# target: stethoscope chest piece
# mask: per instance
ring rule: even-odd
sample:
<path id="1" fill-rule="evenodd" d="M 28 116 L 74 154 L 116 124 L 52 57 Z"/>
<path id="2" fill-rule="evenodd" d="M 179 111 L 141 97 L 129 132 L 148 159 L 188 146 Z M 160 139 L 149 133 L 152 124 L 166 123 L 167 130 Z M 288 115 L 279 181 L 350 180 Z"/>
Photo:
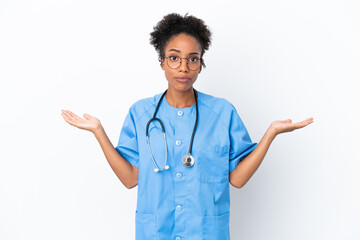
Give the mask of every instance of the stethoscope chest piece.
<path id="1" fill-rule="evenodd" d="M 192 167 L 194 164 L 195 163 L 194 160 L 193 156 L 191 154 L 187 154 L 183 156 L 182 161 L 184 165 L 188 167 Z"/>

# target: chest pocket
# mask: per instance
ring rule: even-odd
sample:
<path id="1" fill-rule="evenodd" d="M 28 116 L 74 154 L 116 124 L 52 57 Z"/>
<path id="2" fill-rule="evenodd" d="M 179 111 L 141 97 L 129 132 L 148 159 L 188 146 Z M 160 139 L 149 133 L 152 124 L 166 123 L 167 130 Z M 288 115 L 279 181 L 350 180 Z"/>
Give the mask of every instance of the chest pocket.
<path id="1" fill-rule="evenodd" d="M 211 145 L 203 145 L 199 147 L 198 166 L 198 174 L 200 182 L 208 183 L 212 183 L 228 181 L 229 167 L 229 150 L 227 146 Z"/>

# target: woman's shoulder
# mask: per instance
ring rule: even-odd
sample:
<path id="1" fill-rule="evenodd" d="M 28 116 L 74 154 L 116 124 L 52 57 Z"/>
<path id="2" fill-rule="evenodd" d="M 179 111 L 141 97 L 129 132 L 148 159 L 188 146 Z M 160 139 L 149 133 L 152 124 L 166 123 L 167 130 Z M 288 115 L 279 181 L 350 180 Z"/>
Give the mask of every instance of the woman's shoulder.
<path id="1" fill-rule="evenodd" d="M 210 94 L 207 94 L 199 92 L 199 108 L 202 104 L 202 110 L 205 115 L 214 117 L 219 119 L 227 126 L 231 125 L 231 120 L 233 116 L 237 114 L 237 112 L 235 108 L 231 102 L 225 98 L 221 97 L 217 97 Z"/>
<path id="2" fill-rule="evenodd" d="M 213 111 L 218 113 L 219 114 L 223 114 L 227 112 L 232 112 L 230 111 L 235 110 L 235 108 L 231 102 L 225 98 L 221 97 L 217 97 L 210 94 L 205 93 L 198 91 L 198 97 L 199 95 L 198 101 Z"/>
<path id="3" fill-rule="evenodd" d="M 157 99 L 160 98 L 160 97 L 162 93 L 158 93 L 154 95 L 154 96 L 142 98 L 135 101 L 130 107 L 130 111 L 136 118 L 140 118 L 144 113 L 153 109 L 156 107 Z"/>
<path id="4" fill-rule="evenodd" d="M 144 108 L 154 105 L 156 101 L 156 96 L 157 96 L 160 94 L 156 94 L 155 96 L 142 98 L 135 101 L 131 106 L 131 108 Z"/>

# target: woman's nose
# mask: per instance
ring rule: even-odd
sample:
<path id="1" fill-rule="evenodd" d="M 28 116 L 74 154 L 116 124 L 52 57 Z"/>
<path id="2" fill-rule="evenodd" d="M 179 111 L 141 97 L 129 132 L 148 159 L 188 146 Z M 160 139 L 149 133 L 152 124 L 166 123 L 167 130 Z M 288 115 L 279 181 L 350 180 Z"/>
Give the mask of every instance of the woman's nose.
<path id="1" fill-rule="evenodd" d="M 187 60 L 186 59 L 182 59 L 182 61 L 181 61 L 179 69 L 186 72 L 189 71 L 187 64 Z"/>

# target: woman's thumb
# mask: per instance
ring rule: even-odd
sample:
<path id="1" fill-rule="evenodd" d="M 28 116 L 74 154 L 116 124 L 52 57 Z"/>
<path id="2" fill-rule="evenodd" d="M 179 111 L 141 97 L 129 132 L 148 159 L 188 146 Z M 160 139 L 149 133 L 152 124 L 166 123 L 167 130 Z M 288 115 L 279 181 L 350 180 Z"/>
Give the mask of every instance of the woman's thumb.
<path id="1" fill-rule="evenodd" d="M 84 115 L 83 113 L 84 118 L 88 120 L 89 120 L 93 117 L 90 115 L 85 113 Z"/>

